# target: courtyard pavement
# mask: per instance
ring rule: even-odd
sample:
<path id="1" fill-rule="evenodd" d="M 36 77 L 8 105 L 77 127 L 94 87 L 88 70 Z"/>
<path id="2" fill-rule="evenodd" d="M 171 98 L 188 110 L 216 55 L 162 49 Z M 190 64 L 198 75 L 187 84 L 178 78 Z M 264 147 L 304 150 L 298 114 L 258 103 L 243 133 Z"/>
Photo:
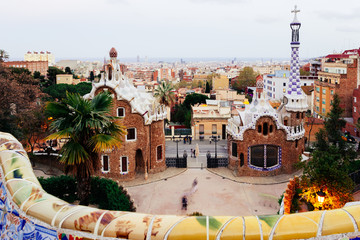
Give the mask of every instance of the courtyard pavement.
<path id="1" fill-rule="evenodd" d="M 285 189 L 289 179 L 296 175 L 301 175 L 301 171 L 295 173 L 291 175 L 281 175 L 269 177 L 239 177 L 235 176 L 234 172 L 227 168 L 206 169 L 206 152 L 210 151 L 213 157 L 215 145 L 206 141 L 193 141 L 191 145 L 179 142 L 178 146 L 179 150 L 179 156 L 182 156 L 183 151 L 187 149 L 188 157 L 188 169 L 174 168 L 169 168 L 162 172 L 149 175 L 146 181 L 143 174 L 137 174 L 135 180 L 128 182 L 118 182 L 122 185 L 127 188 L 130 195 L 134 200 L 138 212 L 154 214 L 170 214 L 181 215 L 190 214 L 194 212 L 199 212 L 205 215 L 255 215 L 276 214 L 279 209 L 278 199 Z M 54 175 L 60 175 L 64 173 L 54 167 L 51 171 L 49 166 L 37 163 L 34 169 L 36 176 L 48 177 Z M 166 141 L 166 157 L 176 157 L 176 143 L 170 141 Z M 227 145 L 225 140 L 221 140 L 217 145 L 218 157 L 227 157 Z M 181 210 L 181 198 L 187 194 L 189 206 L 187 210 Z M 196 158 L 191 158 L 190 153 L 191 148 L 195 148 L 198 143 L 200 155 Z M 195 178 L 198 180 L 197 190 L 193 192 L 192 184 Z M 354 196 L 354 200 L 360 201 L 360 190 Z"/>

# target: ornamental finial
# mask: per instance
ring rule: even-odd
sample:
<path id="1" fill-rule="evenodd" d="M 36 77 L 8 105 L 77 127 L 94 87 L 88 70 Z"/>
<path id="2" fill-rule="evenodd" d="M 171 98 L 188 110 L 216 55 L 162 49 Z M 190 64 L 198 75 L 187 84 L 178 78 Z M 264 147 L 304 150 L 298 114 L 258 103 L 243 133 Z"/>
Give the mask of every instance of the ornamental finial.
<path id="1" fill-rule="evenodd" d="M 290 11 L 293 13 L 294 13 L 294 18 L 293 22 L 299 22 L 297 18 L 297 13 L 301 11 L 297 9 L 297 5 L 295 5 L 294 10 Z"/>

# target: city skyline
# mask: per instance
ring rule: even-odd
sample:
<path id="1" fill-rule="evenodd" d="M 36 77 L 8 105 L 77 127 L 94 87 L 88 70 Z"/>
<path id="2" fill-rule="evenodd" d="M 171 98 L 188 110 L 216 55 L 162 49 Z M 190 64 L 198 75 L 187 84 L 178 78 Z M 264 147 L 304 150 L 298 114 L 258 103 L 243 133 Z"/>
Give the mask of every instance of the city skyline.
<path id="1" fill-rule="evenodd" d="M 302 24 L 300 39 L 302 43 L 302 53 L 300 58 L 310 58 L 359 47 L 360 26 L 354 24 L 360 17 L 357 13 L 360 8 L 360 3 L 355 0 L 347 1 L 347 4 L 333 0 L 329 1 L 322 0 L 314 2 L 309 0 L 297 1 L 280 0 L 275 2 L 242 0 L 196 0 L 174 1 L 156 0 L 149 2 L 142 0 L 131 1 L 127 0 L 77 1 L 53 1 L 37 0 L 30 2 L 21 0 L 3 2 L 3 13 L 0 18 L 3 23 L 2 30 L 7 33 L 0 41 L 0 46 L 9 53 L 11 59 L 22 59 L 26 51 L 51 51 L 57 59 L 77 59 L 82 58 L 103 59 L 109 48 L 114 47 L 119 51 L 119 58 L 165 58 L 235 58 L 278 59 L 289 58 L 290 49 L 285 47 L 290 41 L 287 28 L 293 17 L 291 11 L 296 3 L 301 11 L 298 17 Z"/>

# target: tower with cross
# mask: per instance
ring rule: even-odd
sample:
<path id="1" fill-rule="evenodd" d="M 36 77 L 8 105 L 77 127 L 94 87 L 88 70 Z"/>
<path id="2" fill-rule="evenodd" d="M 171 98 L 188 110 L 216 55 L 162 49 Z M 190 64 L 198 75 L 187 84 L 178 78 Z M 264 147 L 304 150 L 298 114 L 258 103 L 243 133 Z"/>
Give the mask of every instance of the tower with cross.
<path id="1" fill-rule="evenodd" d="M 294 112 L 305 112 L 308 108 L 305 96 L 301 88 L 300 77 L 299 49 L 300 45 L 299 36 L 299 31 L 301 24 L 297 18 L 297 14 L 301 11 L 295 6 L 294 10 L 290 11 L 294 14 L 294 20 L 290 23 L 290 27 L 292 31 L 291 44 L 291 57 L 290 70 L 290 74 L 286 96 L 286 103 L 285 107 L 287 111 Z"/>

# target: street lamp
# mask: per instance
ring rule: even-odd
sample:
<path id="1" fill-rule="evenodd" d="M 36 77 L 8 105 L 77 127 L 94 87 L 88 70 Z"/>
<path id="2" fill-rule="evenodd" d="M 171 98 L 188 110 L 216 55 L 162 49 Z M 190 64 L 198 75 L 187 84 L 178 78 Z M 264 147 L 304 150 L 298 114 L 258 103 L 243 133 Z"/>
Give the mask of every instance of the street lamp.
<path id="1" fill-rule="evenodd" d="M 215 144 L 215 158 L 217 161 L 217 142 L 220 140 L 220 136 L 216 136 L 212 135 L 211 137 L 213 142 L 214 140 Z"/>
<path id="2" fill-rule="evenodd" d="M 174 135 L 173 138 L 173 142 L 177 143 L 176 144 L 177 154 L 177 161 L 179 159 L 178 150 L 178 144 L 181 140 L 181 134 L 179 138 L 180 139 L 176 139 Z"/>
<path id="3" fill-rule="evenodd" d="M 321 190 L 316 193 L 317 195 L 317 199 L 320 204 L 324 204 L 323 203 L 325 199 L 325 193 Z"/>

